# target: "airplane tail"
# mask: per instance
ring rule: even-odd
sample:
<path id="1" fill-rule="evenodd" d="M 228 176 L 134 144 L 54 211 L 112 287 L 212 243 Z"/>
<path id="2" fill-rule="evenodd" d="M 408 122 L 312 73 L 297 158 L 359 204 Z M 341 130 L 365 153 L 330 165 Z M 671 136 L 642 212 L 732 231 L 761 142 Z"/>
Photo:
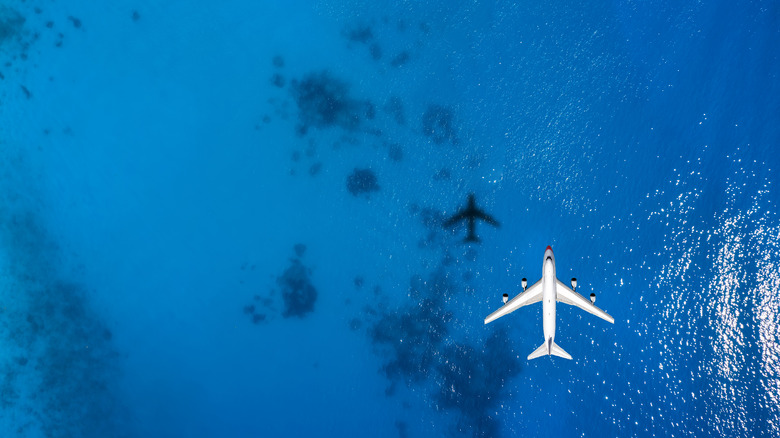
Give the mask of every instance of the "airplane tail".
<path id="1" fill-rule="evenodd" d="M 549 355 L 549 354 L 571 360 L 573 358 L 560 347 L 552 341 L 551 347 L 548 354 L 548 344 L 544 343 L 532 353 L 527 357 L 527 360 L 531 360 L 539 357 L 545 355 Z"/>
<path id="2" fill-rule="evenodd" d="M 481 243 L 481 240 L 475 235 L 469 234 L 464 240 L 463 242 L 466 243 Z"/>

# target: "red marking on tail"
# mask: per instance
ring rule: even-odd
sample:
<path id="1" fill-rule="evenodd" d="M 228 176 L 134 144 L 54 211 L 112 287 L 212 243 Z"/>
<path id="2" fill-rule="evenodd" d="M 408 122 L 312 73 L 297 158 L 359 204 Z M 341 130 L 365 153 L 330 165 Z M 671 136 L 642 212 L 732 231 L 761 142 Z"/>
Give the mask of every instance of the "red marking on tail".
<path id="1" fill-rule="evenodd" d="M 547 250 L 552 250 L 551 246 L 548 245 L 546 249 Z"/>

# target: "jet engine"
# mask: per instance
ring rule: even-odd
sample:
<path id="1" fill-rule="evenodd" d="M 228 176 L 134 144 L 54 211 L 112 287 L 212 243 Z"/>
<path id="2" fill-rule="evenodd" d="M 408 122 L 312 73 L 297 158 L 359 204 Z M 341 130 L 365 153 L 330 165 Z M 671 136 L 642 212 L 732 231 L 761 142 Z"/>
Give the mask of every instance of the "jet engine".
<path id="1" fill-rule="evenodd" d="M 521 282 L 523 290 L 525 291 L 527 286 L 527 280 L 526 278 L 522 278 Z"/>
<path id="2" fill-rule="evenodd" d="M 574 290 L 576 291 L 577 284 L 577 280 L 576 278 L 572 278 L 571 281 L 572 290 Z"/>
<path id="3" fill-rule="evenodd" d="M 592 304 L 595 304 L 596 299 L 596 295 L 595 293 L 591 293 L 590 296 L 590 300 Z"/>
<path id="4" fill-rule="evenodd" d="M 506 304 L 508 301 L 508 294 L 506 293 L 504 293 L 502 299 L 503 299 L 503 303 Z"/>

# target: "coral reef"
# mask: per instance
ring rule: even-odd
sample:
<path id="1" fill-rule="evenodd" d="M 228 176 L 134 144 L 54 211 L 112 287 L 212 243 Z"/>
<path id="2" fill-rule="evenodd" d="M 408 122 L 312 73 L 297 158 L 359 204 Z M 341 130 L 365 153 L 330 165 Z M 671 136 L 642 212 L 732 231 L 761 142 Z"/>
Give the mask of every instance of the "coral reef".
<path id="1" fill-rule="evenodd" d="M 277 278 L 277 283 L 281 288 L 282 297 L 284 305 L 282 316 L 286 318 L 293 317 L 302 318 L 314 310 L 314 305 L 317 298 L 317 290 L 312 284 L 309 277 L 310 269 L 306 267 L 297 259 L 293 259 L 290 266 L 286 269 L 283 275 Z"/>
<path id="2" fill-rule="evenodd" d="M 370 169 L 361 169 L 355 168 L 353 172 L 347 177 L 347 189 L 353 196 L 368 195 L 379 190 L 380 186 L 378 184 L 376 174 Z"/>
<path id="3" fill-rule="evenodd" d="M 392 67 L 401 67 L 407 64 L 411 58 L 410 54 L 406 51 L 402 51 L 394 57 L 392 59 L 390 63 Z"/>
<path id="4" fill-rule="evenodd" d="M 377 43 L 372 43 L 369 47 L 369 52 L 373 60 L 377 61 L 381 59 L 383 54 L 382 47 Z"/>
<path id="5" fill-rule="evenodd" d="M 319 293 L 312 283 L 310 277 L 311 269 L 303 264 L 302 259 L 307 249 L 306 244 L 298 243 L 293 246 L 294 257 L 290 259 L 290 265 L 276 279 L 275 283 L 279 288 L 282 304 L 281 316 L 285 318 L 297 317 L 303 318 L 313 311 Z M 253 324 L 265 322 L 279 314 L 276 304 L 278 302 L 277 295 L 277 290 L 273 289 L 266 295 L 255 294 L 253 298 L 253 303 L 248 304 L 243 307 L 243 312 Z M 246 262 L 240 269 L 246 270 Z M 251 265 L 253 271 L 256 265 Z"/>
<path id="6" fill-rule="evenodd" d="M 358 24 L 345 27 L 342 32 L 342 35 L 350 41 L 353 42 L 365 44 L 369 42 L 374 39 L 373 31 L 371 27 L 367 25 L 361 24 Z"/>
<path id="7" fill-rule="evenodd" d="M 502 330 L 496 330 L 482 343 L 475 344 L 456 340 L 452 328 L 456 319 L 446 305 L 459 291 L 444 268 L 439 268 L 426 279 L 418 275 L 411 277 L 409 292 L 410 303 L 394 309 L 383 307 L 366 309 L 364 313 L 371 322 L 366 330 L 372 344 L 385 359 L 381 370 L 391 382 L 386 394 L 393 395 L 395 382 L 401 382 L 410 387 L 430 388 L 429 382 L 435 384 L 430 396 L 439 409 L 452 410 L 458 413 L 455 434 L 482 437 L 497 436 L 499 426 L 492 414 L 498 408 L 504 386 L 508 380 L 520 373 L 520 363 L 510 344 L 508 334 Z M 352 330 L 358 330 L 362 325 L 353 320 L 349 323 Z"/>
<path id="8" fill-rule="evenodd" d="M 358 129 L 364 116 L 370 118 L 373 111 L 373 106 L 370 102 L 358 100 L 351 97 L 347 83 L 334 77 L 327 70 L 308 74 L 300 80 L 291 81 L 291 92 L 299 111 L 299 122 L 298 131 L 305 135 L 311 127 L 319 129 L 337 127 L 350 131 Z"/>
<path id="9" fill-rule="evenodd" d="M 428 137 L 436 144 L 442 144 L 448 141 L 457 145 L 456 131 L 454 125 L 454 116 L 451 110 L 440 105 L 433 104 L 428 107 L 424 113 L 422 119 L 422 131 L 424 135 Z"/>
<path id="10" fill-rule="evenodd" d="M 285 86 L 286 82 L 284 76 L 278 73 L 274 73 L 271 78 L 271 82 L 274 86 L 278 88 L 282 88 Z"/>
<path id="11" fill-rule="evenodd" d="M 406 122 L 405 112 L 403 104 L 401 100 L 398 96 L 391 96 L 388 100 L 385 106 L 385 111 L 390 114 L 397 124 L 404 125 Z"/>
<path id="12" fill-rule="evenodd" d="M 87 291 L 76 282 L 63 280 L 60 252 L 32 213 L 6 211 L 0 229 L 0 244 L 12 263 L 4 267 L 6 273 L 0 293 L 3 303 L 3 324 L 0 329 L 3 347 L 9 354 L 0 361 L 2 404 L 0 423 L 13 426 L 17 436 L 43 436 L 53 438 L 79 436 L 124 436 L 120 424 L 126 418 L 114 395 L 114 383 L 118 377 L 117 354 L 112 345 L 112 333 L 89 303 Z M 18 207 L 1 198 L 2 205 Z M 4 295 L 13 290 L 12 300 Z M 0 180 L 4 188 L 10 187 Z"/>
<path id="13" fill-rule="evenodd" d="M 404 154 L 403 153 L 403 149 L 400 145 L 396 144 L 390 144 L 388 147 L 388 158 L 394 162 L 399 162 L 403 161 Z"/>
<path id="14" fill-rule="evenodd" d="M 450 344 L 441 351 L 441 357 L 447 359 L 437 364 L 439 391 L 436 397 L 439 407 L 446 409 L 455 409 L 461 414 L 457 426 L 458 432 L 480 437 L 491 437 L 498 436 L 498 424 L 490 414 L 496 410 L 498 396 L 507 380 L 517 375 L 520 371 L 520 363 L 509 344 L 508 335 L 505 330 L 496 330 L 486 341 L 481 350 L 466 344 Z"/>
<path id="15" fill-rule="evenodd" d="M 5 5 L 0 5 L 0 46 L 6 41 L 18 35 L 21 31 L 25 22 L 25 18 L 15 10 Z"/>

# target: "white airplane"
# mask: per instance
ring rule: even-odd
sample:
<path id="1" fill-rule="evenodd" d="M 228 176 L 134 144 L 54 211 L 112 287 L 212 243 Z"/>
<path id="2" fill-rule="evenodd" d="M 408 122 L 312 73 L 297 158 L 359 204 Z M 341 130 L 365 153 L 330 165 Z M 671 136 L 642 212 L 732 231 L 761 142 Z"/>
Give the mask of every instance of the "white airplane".
<path id="1" fill-rule="evenodd" d="M 524 306 L 538 302 L 543 300 L 543 328 L 545 342 L 527 357 L 528 361 L 544 355 L 553 355 L 568 359 L 573 358 L 554 342 L 556 323 L 556 302 L 561 302 L 578 307 L 613 324 L 615 319 L 601 309 L 595 306 L 595 293 L 591 293 L 589 301 L 579 294 L 575 292 L 577 283 L 576 278 L 571 279 L 572 288 L 566 287 L 556 276 L 554 255 L 551 246 L 547 246 L 544 257 L 542 278 L 530 287 L 526 289 L 527 281 L 524 277 L 522 281 L 523 292 L 508 301 L 508 294 L 503 294 L 504 305 L 486 318 L 483 323 L 487 324 Z"/>

